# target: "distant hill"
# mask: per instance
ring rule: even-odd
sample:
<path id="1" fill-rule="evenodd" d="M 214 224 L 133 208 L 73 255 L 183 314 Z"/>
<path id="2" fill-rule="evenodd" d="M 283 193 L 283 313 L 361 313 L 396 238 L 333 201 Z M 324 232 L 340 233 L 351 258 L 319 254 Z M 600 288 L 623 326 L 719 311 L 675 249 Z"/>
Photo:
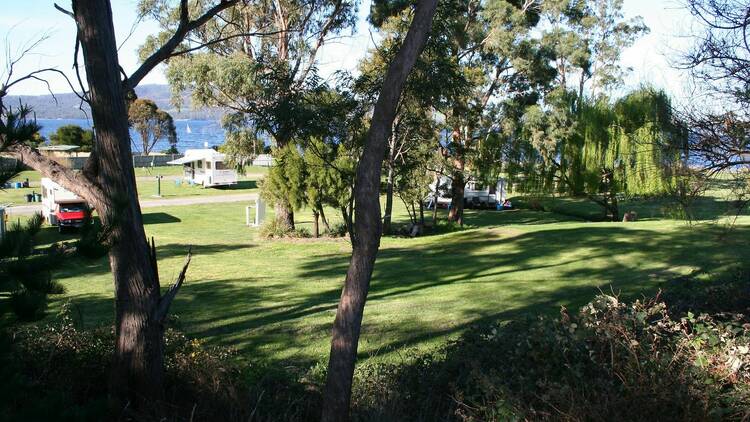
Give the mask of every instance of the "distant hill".
<path id="1" fill-rule="evenodd" d="M 3 101 L 9 105 L 18 104 L 19 100 L 24 104 L 32 108 L 38 119 L 76 119 L 90 117 L 90 112 L 87 104 L 83 105 L 85 113 L 79 109 L 80 99 L 73 93 L 51 95 L 27 96 L 9 96 Z M 147 98 L 155 101 L 159 108 L 166 110 L 176 119 L 186 119 L 217 120 L 224 114 L 224 110 L 217 108 L 201 108 L 196 110 L 192 109 L 189 93 L 183 94 L 183 103 L 179 111 L 171 104 L 171 92 L 168 85 L 151 84 L 137 87 L 136 92 L 139 98 Z"/>

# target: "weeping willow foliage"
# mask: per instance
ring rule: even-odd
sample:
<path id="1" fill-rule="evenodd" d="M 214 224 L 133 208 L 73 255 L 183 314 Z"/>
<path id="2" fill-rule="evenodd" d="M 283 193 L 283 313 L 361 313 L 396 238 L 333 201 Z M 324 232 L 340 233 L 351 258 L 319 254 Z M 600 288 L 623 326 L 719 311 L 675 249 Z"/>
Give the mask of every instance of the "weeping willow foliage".
<path id="1" fill-rule="evenodd" d="M 547 110 L 538 107 L 529 107 L 523 117 L 523 129 L 520 134 L 521 142 L 510 148 L 509 160 L 520 160 L 507 166 L 509 174 L 528 192 L 553 192 L 572 195 L 595 195 L 614 192 L 632 196 L 657 195 L 666 193 L 673 177 L 672 171 L 679 162 L 679 151 L 686 135 L 674 124 L 669 97 L 663 92 L 650 88 L 642 88 L 626 96 L 613 104 L 604 101 L 580 104 L 575 111 L 569 102 L 559 103 Z M 601 176 L 610 171 L 614 178 L 605 186 Z"/>

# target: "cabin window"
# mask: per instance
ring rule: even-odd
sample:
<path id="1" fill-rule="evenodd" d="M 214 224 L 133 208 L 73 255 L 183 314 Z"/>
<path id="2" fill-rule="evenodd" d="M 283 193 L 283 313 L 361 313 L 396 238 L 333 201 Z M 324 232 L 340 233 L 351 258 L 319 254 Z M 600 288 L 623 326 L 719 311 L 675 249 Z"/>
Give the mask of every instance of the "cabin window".
<path id="1" fill-rule="evenodd" d="M 201 161 L 197 161 L 196 164 L 197 164 L 196 167 L 200 169 L 204 168 L 203 167 L 203 162 Z"/>
<path id="2" fill-rule="evenodd" d="M 206 169 L 209 169 L 210 171 L 211 167 L 212 162 L 208 161 L 206 163 Z"/>
<path id="3" fill-rule="evenodd" d="M 223 170 L 227 168 L 224 162 L 220 161 L 216 161 L 218 162 L 215 162 L 215 167 L 213 167 L 217 170 Z"/>

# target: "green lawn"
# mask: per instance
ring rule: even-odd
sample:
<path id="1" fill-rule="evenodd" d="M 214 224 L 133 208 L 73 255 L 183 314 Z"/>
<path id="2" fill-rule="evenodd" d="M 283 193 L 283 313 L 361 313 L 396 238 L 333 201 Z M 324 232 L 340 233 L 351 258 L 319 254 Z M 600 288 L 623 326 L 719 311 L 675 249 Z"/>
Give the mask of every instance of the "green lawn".
<path id="1" fill-rule="evenodd" d="M 603 212 L 601 207 L 592 201 L 584 197 L 561 197 L 543 196 L 527 197 L 522 195 L 510 198 L 514 204 L 527 209 L 533 201 L 537 201 L 547 210 L 582 219 L 596 221 L 602 219 Z M 697 199 L 693 205 L 694 219 L 699 220 L 714 220 L 723 216 L 736 214 L 736 209 L 733 204 L 733 198 L 728 188 L 729 180 L 715 180 L 710 188 L 703 197 Z M 681 215 L 675 201 L 668 198 L 626 198 L 618 202 L 620 214 L 632 211 L 636 211 L 639 220 L 681 219 Z M 740 215 L 750 215 L 750 208 L 746 208 Z"/>
<path id="2" fill-rule="evenodd" d="M 407 347 L 429 348 L 456 334 L 473 323 L 491 319 L 511 319 L 538 312 L 555 314 L 561 305 L 574 308 L 590 300 L 600 289 L 635 296 L 656 290 L 663 281 L 698 270 L 716 271 L 749 258 L 750 219 L 745 217 L 732 234 L 720 238 L 721 226 L 702 224 L 691 228 L 677 221 L 646 221 L 634 223 L 583 223 L 557 214 L 519 210 L 511 211 L 467 211 L 467 229 L 413 239 L 392 237 L 383 238 L 366 309 L 360 348 L 360 356 L 399 360 Z M 302 366 L 327 359 L 330 331 L 350 251 L 347 240 L 259 240 L 257 229 L 244 227 L 244 203 L 147 209 L 145 215 L 147 234 L 157 240 L 161 279 L 166 283 L 174 278 L 181 267 L 188 245 L 193 245 L 194 257 L 186 282 L 172 308 L 183 331 L 210 344 L 235 347 L 247 360 L 291 361 Z M 106 259 L 95 261 L 73 259 L 54 276 L 68 288 L 65 294 L 53 299 L 50 315 L 65 301 L 71 301 L 87 326 L 112 322 L 112 283 Z M 310 227 L 310 214 L 303 212 L 296 216 L 302 227 Z M 46 241 L 60 240 L 56 233 L 48 229 L 43 235 Z"/>
<path id="3" fill-rule="evenodd" d="M 205 188 L 198 186 L 191 186 L 185 183 L 176 183 L 173 178 L 182 174 L 182 166 L 165 166 L 167 167 L 135 168 L 136 172 L 139 196 L 142 199 L 149 199 L 154 197 L 157 192 L 156 175 L 171 177 L 162 179 L 161 184 L 161 195 L 165 198 L 204 195 L 222 195 L 236 193 L 246 193 L 257 192 L 257 182 L 266 174 L 268 169 L 264 167 L 249 166 L 244 175 L 240 175 L 238 185 L 220 188 Z M 8 204 L 19 205 L 26 205 L 26 195 L 35 192 L 40 194 L 40 174 L 35 171 L 24 171 L 13 180 L 21 182 L 29 178 L 30 188 L 0 190 L 0 205 Z"/>

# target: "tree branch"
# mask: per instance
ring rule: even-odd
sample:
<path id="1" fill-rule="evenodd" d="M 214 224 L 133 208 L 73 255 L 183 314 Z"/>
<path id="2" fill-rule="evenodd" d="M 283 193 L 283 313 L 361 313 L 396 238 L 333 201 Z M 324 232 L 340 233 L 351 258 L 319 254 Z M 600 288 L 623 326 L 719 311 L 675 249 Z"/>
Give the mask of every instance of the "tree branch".
<path id="1" fill-rule="evenodd" d="M 163 61 L 167 60 L 185 38 L 188 33 L 198 28 L 222 11 L 238 3 L 240 0 L 221 0 L 219 4 L 215 5 L 198 18 L 194 20 L 189 20 L 187 0 L 181 0 L 180 11 L 180 22 L 175 32 L 170 39 L 146 59 L 136 71 L 128 78 L 123 81 L 123 88 L 127 91 L 133 90 L 147 74 Z"/>
<path id="2" fill-rule="evenodd" d="M 7 152 L 14 155 L 16 158 L 38 171 L 43 175 L 53 180 L 66 189 L 85 199 L 89 203 L 93 204 L 95 208 L 101 208 L 99 205 L 105 196 L 103 190 L 96 184 L 81 173 L 77 172 L 70 168 L 66 167 L 54 160 L 41 154 L 27 145 L 17 144 L 8 147 Z"/>
<path id="3" fill-rule="evenodd" d="M 156 316 L 158 320 L 162 322 L 166 319 L 170 306 L 177 294 L 185 279 L 188 268 L 191 261 L 192 253 L 192 247 L 189 247 L 185 262 L 182 269 L 174 283 L 164 295 L 160 299 Z"/>

